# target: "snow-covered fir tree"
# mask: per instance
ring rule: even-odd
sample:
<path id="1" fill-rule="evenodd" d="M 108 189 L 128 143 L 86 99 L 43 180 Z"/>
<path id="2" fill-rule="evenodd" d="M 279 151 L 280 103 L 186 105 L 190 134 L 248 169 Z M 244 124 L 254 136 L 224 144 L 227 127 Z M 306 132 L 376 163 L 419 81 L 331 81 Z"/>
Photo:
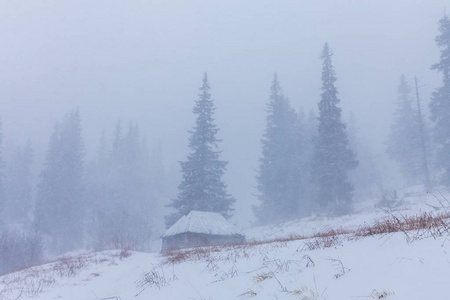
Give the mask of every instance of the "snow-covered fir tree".
<path id="1" fill-rule="evenodd" d="M 442 86 L 433 92 L 430 104 L 431 119 L 434 125 L 433 130 L 433 136 L 438 147 L 436 155 L 436 165 L 438 169 L 442 171 L 441 183 L 447 186 L 450 186 L 450 18 L 445 14 L 439 21 L 439 31 L 440 33 L 435 39 L 437 45 L 440 49 L 440 61 L 432 66 L 432 69 L 442 73 L 443 77 L 443 82 Z"/>
<path id="2" fill-rule="evenodd" d="M 316 188 L 315 195 L 315 199 L 319 208 L 324 209 L 328 209 L 336 213 L 343 213 L 349 210 L 352 199 L 353 185 L 347 180 L 347 173 L 357 166 L 356 154 L 348 148 L 348 139 L 346 126 L 341 119 L 341 109 L 338 105 L 340 101 L 338 98 L 338 92 L 335 86 L 336 78 L 335 72 L 332 63 L 332 51 L 326 42 L 323 48 L 321 56 L 322 60 L 322 88 L 321 99 L 318 105 L 319 110 L 318 125 L 318 135 L 315 144 L 315 151 L 313 159 L 312 177 Z"/>
<path id="3" fill-rule="evenodd" d="M 178 196 L 168 205 L 174 209 L 173 213 L 166 217 L 166 226 L 169 227 L 181 217 L 193 210 L 214 212 L 221 213 L 224 217 L 229 218 L 233 210 L 232 205 L 236 200 L 227 192 L 225 183 L 221 180 L 226 168 L 227 162 L 220 159 L 220 155 L 221 151 L 218 150 L 218 142 L 220 141 L 216 136 L 219 130 L 214 123 L 214 115 L 215 106 L 210 93 L 207 75 L 205 72 L 198 100 L 196 100 L 193 112 L 196 116 L 195 124 L 194 128 L 190 131 L 189 144 L 191 151 L 188 156 L 186 161 L 181 162 L 182 180 L 178 188 Z"/>
<path id="4" fill-rule="evenodd" d="M 303 215 L 308 209 L 304 203 L 306 186 L 306 165 L 304 157 L 305 151 L 305 131 L 295 111 L 290 105 L 288 99 L 283 95 L 276 73 L 272 82 L 270 98 L 267 108 L 266 128 L 262 140 L 262 156 L 259 161 L 260 163 L 257 178 L 257 188 L 260 205 L 254 208 L 255 214 L 259 223 L 263 224 L 292 219 L 299 216 L 303 209 Z"/>
<path id="5" fill-rule="evenodd" d="M 81 133 L 81 124 L 79 110 L 69 112 L 61 123 L 57 123 L 51 136 L 49 146 L 46 157 L 44 169 L 41 173 L 40 183 L 38 186 L 37 200 L 35 210 L 35 221 L 38 229 L 52 238 L 52 250 L 59 252 L 70 250 L 81 245 L 84 226 L 84 217 L 85 207 L 83 183 L 83 166 L 84 148 Z"/>
<path id="6" fill-rule="evenodd" d="M 387 147 L 387 152 L 392 160 L 397 162 L 407 183 L 411 185 L 416 184 L 421 182 L 423 172 L 421 164 L 422 160 L 422 152 L 420 136 L 420 126 L 418 114 L 411 96 L 411 88 L 403 74 L 400 79 L 400 83 L 398 87 L 398 96 L 396 104 L 396 109 L 394 113 L 394 118 L 388 138 Z"/>

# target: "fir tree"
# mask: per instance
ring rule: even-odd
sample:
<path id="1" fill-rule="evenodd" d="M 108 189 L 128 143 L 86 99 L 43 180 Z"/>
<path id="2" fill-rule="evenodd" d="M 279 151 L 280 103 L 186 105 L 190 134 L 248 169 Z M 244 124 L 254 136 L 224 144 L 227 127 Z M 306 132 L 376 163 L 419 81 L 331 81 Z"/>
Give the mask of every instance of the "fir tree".
<path id="1" fill-rule="evenodd" d="M 398 100 L 396 104 L 397 107 L 394 114 L 394 119 L 389 136 L 387 152 L 391 158 L 398 163 L 405 179 L 408 184 L 417 184 L 422 177 L 421 161 L 422 157 L 420 139 L 420 125 L 417 111 L 414 108 L 413 100 L 411 98 L 411 88 L 402 74 L 400 79 L 400 83 L 398 87 Z"/>
<path id="2" fill-rule="evenodd" d="M 332 61 L 332 52 L 327 43 L 324 46 L 321 57 L 323 63 L 322 68 L 322 87 L 321 100 L 318 105 L 319 110 L 318 127 L 318 136 L 315 145 L 315 149 L 312 174 L 316 189 L 316 199 L 318 207 L 323 208 L 330 209 L 336 213 L 342 213 L 348 211 L 352 198 L 353 187 L 347 178 L 347 173 L 357 166 L 356 155 L 348 147 L 348 138 L 345 124 L 341 121 L 341 108 L 337 107 L 340 101 L 338 98 L 338 92 L 335 86 L 336 77 Z"/>
<path id="3" fill-rule="evenodd" d="M 76 110 L 67 114 L 63 121 L 55 125 L 54 131 L 51 137 L 45 163 L 44 169 L 41 173 L 41 179 L 38 189 L 37 201 L 35 211 L 35 219 L 37 227 L 40 231 L 52 237 L 53 241 L 52 245 L 55 251 L 64 251 L 79 247 L 82 240 L 85 202 L 84 204 L 83 175 L 83 158 L 84 154 L 83 145 L 81 134 L 81 125 L 79 112 Z"/>
<path id="4" fill-rule="evenodd" d="M 260 206 L 254 208 L 259 223 L 271 223 L 284 220 L 292 219 L 299 216 L 300 210 L 300 202 L 305 190 L 301 171 L 305 171 L 301 163 L 301 150 L 303 150 L 301 143 L 304 139 L 304 134 L 301 130 L 300 122 L 295 111 L 290 105 L 288 100 L 282 93 L 276 73 L 271 88 L 271 93 L 269 102 L 267 105 L 267 122 L 265 132 L 262 139 L 262 153 L 257 180 L 258 197 L 261 202 Z M 305 206 L 301 208 L 305 211 Z"/>
<path id="5" fill-rule="evenodd" d="M 440 59 L 439 63 L 433 65 L 432 69 L 443 73 L 443 85 L 434 92 L 433 91 L 430 107 L 431 119 L 434 123 L 433 134 L 438 147 L 437 152 L 436 164 L 443 173 L 441 180 L 443 185 L 450 186 L 450 18 L 446 14 L 439 22 L 439 29 L 440 33 L 435 39 L 437 45 L 440 49 Z"/>
<path id="6" fill-rule="evenodd" d="M 181 217 L 193 210 L 214 212 L 221 213 L 224 217 L 230 218 L 232 210 L 231 206 L 236 200 L 226 192 L 226 184 L 221 180 L 226 168 L 227 162 L 220 160 L 220 151 L 217 150 L 219 141 L 216 136 L 219 130 L 214 123 L 213 115 L 215 107 L 209 91 L 210 87 L 208 83 L 207 75 L 205 72 L 199 95 L 192 112 L 196 115 L 195 127 L 190 132 L 189 145 L 191 151 L 186 161 L 181 162 L 182 181 L 178 187 L 179 192 L 177 198 L 173 199 L 170 205 L 175 211 L 171 215 L 166 217 L 166 226 L 169 227 Z"/>

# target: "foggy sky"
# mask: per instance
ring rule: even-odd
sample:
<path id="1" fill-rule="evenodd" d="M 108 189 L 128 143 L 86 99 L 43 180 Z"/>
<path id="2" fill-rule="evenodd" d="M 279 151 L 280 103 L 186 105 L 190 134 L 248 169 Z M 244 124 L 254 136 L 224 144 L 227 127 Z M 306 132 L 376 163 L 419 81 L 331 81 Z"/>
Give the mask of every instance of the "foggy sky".
<path id="1" fill-rule="evenodd" d="M 390 124 L 400 75 L 405 74 L 409 80 L 416 74 L 420 79 L 422 98 L 427 102 L 433 89 L 440 85 L 440 75 L 429 68 L 438 61 L 439 53 L 433 38 L 438 34 L 437 23 L 444 13 L 448 0 L 416 1 L 411 0 L 383 1 L 340 0 L 332 1 L 271 1 L 259 0 L 237 1 L 0 1 L 0 34 L 2 42 L 0 49 L 0 115 L 2 119 L 6 146 L 21 145 L 30 136 L 41 162 L 47 148 L 52 125 L 72 108 L 80 107 L 87 158 L 92 157 L 103 128 L 111 135 L 114 124 L 119 117 L 125 125 L 130 121 L 138 122 L 150 145 L 162 144 L 165 164 L 176 187 L 180 177 L 178 161 L 185 160 L 188 151 L 187 132 L 195 124 L 192 110 L 204 71 L 208 71 L 212 96 L 216 104 L 216 122 L 220 129 L 222 158 L 229 161 L 228 170 L 225 177 L 229 190 L 237 199 L 235 221 L 244 225 L 255 200 L 255 173 L 261 153 L 261 137 L 265 124 L 265 110 L 273 73 L 277 72 L 284 91 L 297 111 L 301 105 L 305 112 L 316 108 L 320 95 L 320 51 L 327 40 L 334 52 L 334 63 L 344 120 L 353 112 L 360 130 L 359 134 L 373 146 L 375 155 L 382 153 Z"/>

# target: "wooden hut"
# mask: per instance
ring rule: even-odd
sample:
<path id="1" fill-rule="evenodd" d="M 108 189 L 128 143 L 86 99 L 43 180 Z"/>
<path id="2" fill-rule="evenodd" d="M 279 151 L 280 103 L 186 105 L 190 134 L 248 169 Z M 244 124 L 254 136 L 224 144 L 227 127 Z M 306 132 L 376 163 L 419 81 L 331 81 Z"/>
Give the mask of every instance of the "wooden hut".
<path id="1" fill-rule="evenodd" d="M 175 250 L 185 248 L 207 246 L 217 245 L 217 246 L 230 244 L 241 243 L 245 241 L 244 235 L 224 218 L 221 214 L 210 212 L 192 211 L 180 219 L 166 231 L 162 237 L 162 251 Z"/>

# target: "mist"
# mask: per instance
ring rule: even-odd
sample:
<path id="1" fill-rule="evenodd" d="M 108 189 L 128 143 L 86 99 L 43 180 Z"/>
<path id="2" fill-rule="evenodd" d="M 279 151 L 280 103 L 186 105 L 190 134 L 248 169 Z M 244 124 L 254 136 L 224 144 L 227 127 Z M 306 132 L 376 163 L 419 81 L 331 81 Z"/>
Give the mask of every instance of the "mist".
<path id="1" fill-rule="evenodd" d="M 320 99 L 321 75 L 320 51 L 326 41 L 332 48 L 343 121 L 348 124 L 353 113 L 358 136 L 378 165 L 383 184 L 392 188 L 404 184 L 395 165 L 386 155 L 386 142 L 397 97 L 397 86 L 402 73 L 410 80 L 417 75 L 420 82 L 420 94 L 426 111 L 432 91 L 441 84 L 441 75 L 429 68 L 440 59 L 434 39 L 437 34 L 437 22 L 444 14 L 448 2 L 444 0 L 424 1 L 259 1 L 233 1 L 222 2 L 200 1 L 32 1 L 2 2 L 0 12 L 0 32 L 3 42 L 0 52 L 0 114 L 3 130 L 4 159 L 7 163 L 18 145 L 22 147 L 29 138 L 34 148 L 33 187 L 37 187 L 54 124 L 69 112 L 78 109 L 80 114 L 86 165 L 95 158 L 103 130 L 110 143 L 113 138 L 114 125 L 119 119 L 126 128 L 131 123 L 136 123 L 150 150 L 161 148 L 166 190 L 163 197 L 156 200 L 159 211 L 154 213 L 158 230 L 162 230 L 163 218 L 170 211 L 166 206 L 177 194 L 177 187 L 181 179 L 180 164 L 187 157 L 189 132 L 194 125 L 193 108 L 203 74 L 207 72 L 216 109 L 214 117 L 219 130 L 221 156 L 228 164 L 224 177 L 229 193 L 236 198 L 232 221 L 242 227 L 252 226 L 254 220 L 252 206 L 257 205 L 256 176 L 261 156 L 261 142 L 266 120 L 266 110 L 273 73 L 277 73 L 285 94 L 294 108 L 307 114 L 313 109 L 317 115 L 317 104 Z"/>

